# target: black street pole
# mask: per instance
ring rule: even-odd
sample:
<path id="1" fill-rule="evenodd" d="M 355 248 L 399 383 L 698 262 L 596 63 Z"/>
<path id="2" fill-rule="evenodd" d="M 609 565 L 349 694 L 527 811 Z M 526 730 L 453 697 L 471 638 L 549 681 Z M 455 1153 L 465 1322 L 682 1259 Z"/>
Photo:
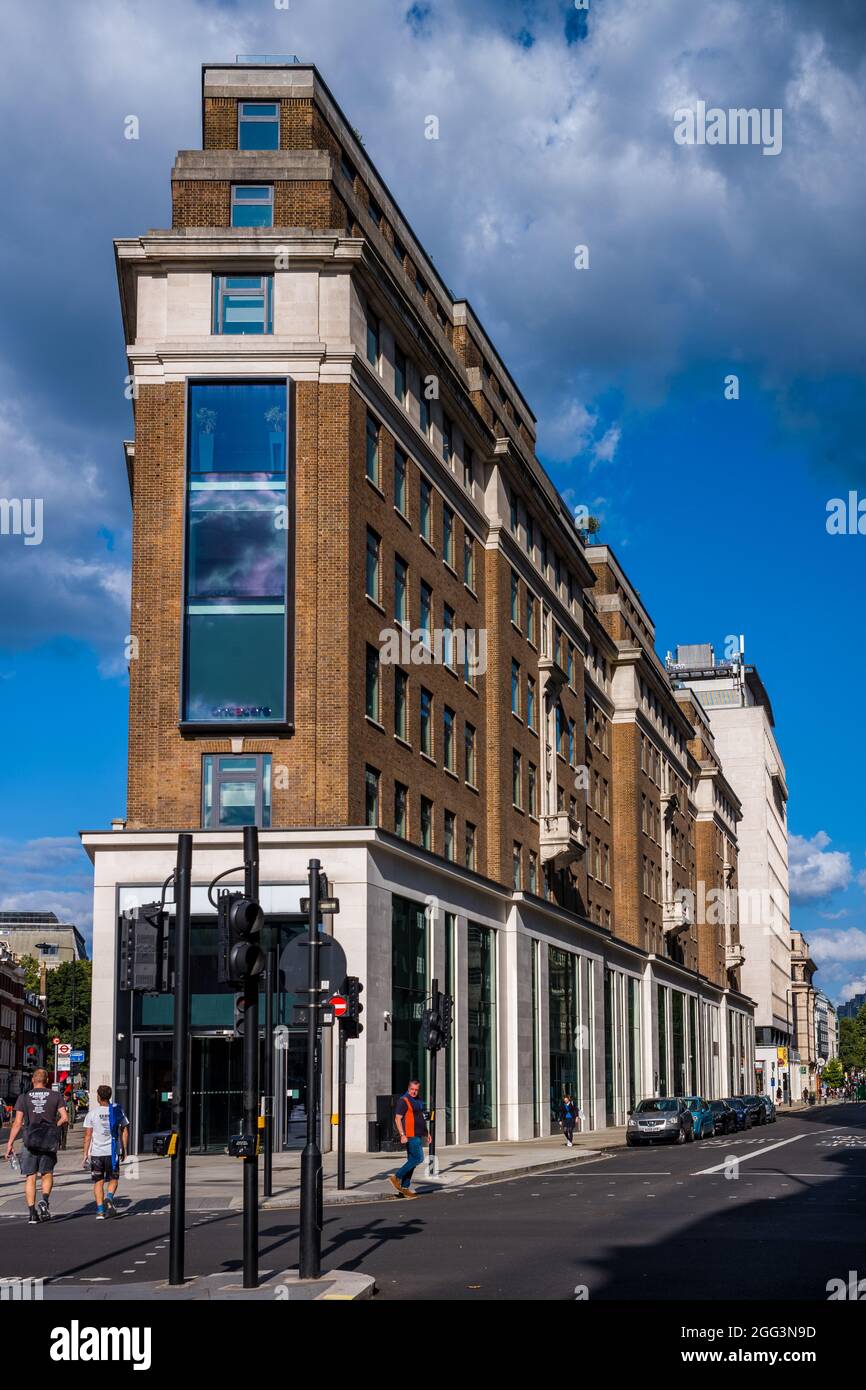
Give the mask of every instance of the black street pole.
<path id="1" fill-rule="evenodd" d="M 258 1008 L 259 986 L 258 976 L 246 975 L 244 979 L 243 1082 L 244 1132 L 258 1140 L 259 1096 L 259 1025 Z M 258 1288 L 258 1158 L 255 1151 L 243 1160 L 243 1288 Z M 259 893 L 259 855 L 257 826 L 244 826 L 243 837 L 245 880 L 245 896 L 257 902 Z"/>
<path id="2" fill-rule="evenodd" d="M 337 1190 L 345 1190 L 345 1147 L 346 1081 L 347 1026 L 342 1018 L 339 1022 L 338 1051 L 338 1108 L 337 1155 Z"/>
<path id="3" fill-rule="evenodd" d="M 301 1190 L 299 1264 L 299 1277 L 303 1279 L 318 1279 L 321 1272 L 321 1227 L 320 1223 L 322 1168 L 322 1158 L 318 1138 L 318 1059 L 317 1036 L 320 984 L 318 916 L 320 860 L 312 858 L 309 862 L 308 967 L 307 1073 L 306 1098 L 307 1122 L 306 1142 L 301 1161 Z"/>
<path id="4" fill-rule="evenodd" d="M 274 1046 L 274 1004 L 276 975 L 278 968 L 278 949 L 274 946 L 269 949 L 267 954 L 265 999 L 264 1084 L 265 1099 L 264 1112 L 265 1125 L 264 1136 L 263 1193 L 266 1198 L 272 1197 L 273 1154 L 274 1142 L 274 1077 L 275 1069 Z"/>
<path id="5" fill-rule="evenodd" d="M 170 1216 L 170 1286 L 184 1284 L 186 1146 L 187 1140 L 186 1119 L 189 1032 L 190 900 L 193 838 L 190 832 L 181 832 L 179 836 L 175 882 L 176 921 L 175 936 L 174 1023 L 173 1034 L 171 1119 L 174 1138 L 174 1151 L 171 1158 Z"/>
<path id="6" fill-rule="evenodd" d="M 435 1164 L 436 1126 L 436 1107 L 438 1056 L 438 1048 L 430 1052 L 431 1067 L 430 1111 L 431 1115 L 430 1134 L 430 1142 L 428 1148 L 428 1176 L 433 1174 Z M 439 999 L 438 980 L 433 978 L 432 985 L 432 1006 L 438 1018 L 441 1005 Z"/>
<path id="7" fill-rule="evenodd" d="M 75 1126 L 75 1099 L 73 1054 L 75 1050 L 76 985 L 77 961 L 73 956 L 72 967 L 72 1012 L 70 1046 L 70 1070 L 69 1074 L 72 1085 L 70 1096 L 70 1104 L 68 1112 L 70 1128 Z"/>

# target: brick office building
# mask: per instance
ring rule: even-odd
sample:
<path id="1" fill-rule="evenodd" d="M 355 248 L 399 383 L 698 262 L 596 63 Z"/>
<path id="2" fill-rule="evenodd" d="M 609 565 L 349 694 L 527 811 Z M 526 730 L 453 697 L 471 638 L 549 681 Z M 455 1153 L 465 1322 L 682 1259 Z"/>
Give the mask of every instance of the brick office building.
<path id="1" fill-rule="evenodd" d="M 117 993 L 118 912 L 154 895 L 173 867 L 178 829 L 194 829 L 193 1148 L 219 1147 L 238 1125 L 240 1046 L 231 1036 L 231 993 L 215 983 L 209 880 L 238 861 L 243 822 L 262 826 L 262 901 L 283 941 L 298 931 L 308 858 L 319 857 L 342 907 L 332 926 L 364 988 L 364 1035 L 354 1044 L 347 1106 L 350 1148 L 365 1149 L 378 1102 L 429 1066 L 417 1040 L 420 1013 L 434 977 L 455 996 L 455 1038 L 438 1065 L 446 1141 L 546 1134 L 563 1086 L 580 1096 L 588 1128 L 619 1122 L 640 1093 L 742 1089 L 752 1073 L 751 1009 L 717 926 L 696 922 L 674 894 L 694 888 L 704 820 L 722 835 L 735 862 L 737 804 L 713 763 L 707 728 L 676 697 L 654 652 L 651 621 L 608 547 L 587 547 L 535 455 L 535 417 L 467 302 L 452 297 L 314 67 L 214 65 L 203 68 L 203 150 L 179 153 L 172 176 L 173 227 L 115 243 L 133 398 L 135 438 L 125 446 L 134 515 L 128 819 L 83 839 L 95 865 L 93 1078 L 111 1075 L 132 1109 L 136 1143 L 167 1122 L 171 997 L 128 998 Z M 282 1143 L 293 1143 L 303 1105 L 304 1037 L 293 1032 L 278 1053 L 277 1120 Z M 325 1036 L 326 1115 L 333 1058 Z"/>

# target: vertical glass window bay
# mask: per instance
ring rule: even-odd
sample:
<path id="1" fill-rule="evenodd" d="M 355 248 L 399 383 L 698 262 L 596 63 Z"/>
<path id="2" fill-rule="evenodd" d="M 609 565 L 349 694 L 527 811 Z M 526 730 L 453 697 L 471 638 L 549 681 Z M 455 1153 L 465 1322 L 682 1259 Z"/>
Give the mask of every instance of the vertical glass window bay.
<path id="1" fill-rule="evenodd" d="M 273 279 L 272 275 L 258 276 L 213 276 L 213 332 L 217 335 L 257 335 L 273 333 L 272 296 Z"/>
<path id="2" fill-rule="evenodd" d="M 231 227 L 273 227 L 273 185 L 232 185 L 231 194 Z"/>
<path id="3" fill-rule="evenodd" d="M 280 122 L 279 102 L 239 102 L 238 107 L 238 150 L 279 150 Z"/>
<path id="4" fill-rule="evenodd" d="M 186 620 L 182 717 L 189 723 L 282 723 L 287 718 L 287 639 L 286 612 L 289 517 L 287 486 L 288 389 L 285 383 L 192 383 L 188 399 L 188 481 L 186 555 Z"/>

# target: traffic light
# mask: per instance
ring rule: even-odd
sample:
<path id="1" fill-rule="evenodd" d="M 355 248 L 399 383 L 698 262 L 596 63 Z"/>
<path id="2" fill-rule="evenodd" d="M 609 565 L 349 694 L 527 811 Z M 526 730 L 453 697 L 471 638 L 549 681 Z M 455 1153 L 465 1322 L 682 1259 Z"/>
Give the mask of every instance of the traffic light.
<path id="1" fill-rule="evenodd" d="M 423 1010 L 421 1021 L 420 1040 L 422 1047 L 432 1052 L 438 1051 L 442 1045 L 441 1031 L 441 1023 L 439 1015 L 432 1008 Z"/>
<path id="2" fill-rule="evenodd" d="M 446 1046 L 452 1041 L 453 1035 L 453 997 L 442 994 L 440 1012 L 442 1043 Z"/>
<path id="3" fill-rule="evenodd" d="M 147 992 L 168 992 L 168 918 L 160 903 L 154 902 L 125 910 L 122 915 L 120 946 L 120 989 Z"/>
<path id="4" fill-rule="evenodd" d="M 360 997 L 363 987 L 358 977 L 348 976 L 345 980 L 343 991 L 347 1001 L 347 1011 L 342 1021 L 345 1030 L 348 1037 L 357 1038 L 363 1030 L 363 1026 L 360 1022 L 360 1015 L 363 1011 L 363 1006 L 360 1001 Z"/>
<path id="5" fill-rule="evenodd" d="M 260 974 L 265 965 L 265 956 L 257 940 L 264 918 L 260 904 L 242 894 L 225 891 L 220 893 L 218 900 L 218 978 L 221 983 L 238 983 L 246 977 Z"/>
<path id="6" fill-rule="evenodd" d="M 242 1039 L 244 1032 L 245 995 L 241 993 L 234 997 L 233 1031 L 235 1036 Z"/>

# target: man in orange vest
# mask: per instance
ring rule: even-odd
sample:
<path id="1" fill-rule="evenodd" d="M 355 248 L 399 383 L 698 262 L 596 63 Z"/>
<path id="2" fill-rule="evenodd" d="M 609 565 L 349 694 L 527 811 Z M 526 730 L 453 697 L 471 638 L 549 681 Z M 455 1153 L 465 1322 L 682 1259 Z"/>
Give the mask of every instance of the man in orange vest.
<path id="1" fill-rule="evenodd" d="M 423 1162 L 423 1143 L 429 1138 L 423 1104 L 420 1099 L 420 1080 L 411 1080 L 407 1090 L 397 1103 L 395 1114 L 395 1124 L 399 1134 L 401 1144 L 406 1146 L 407 1154 L 406 1162 L 388 1178 L 399 1197 L 415 1199 L 418 1195 L 411 1191 L 410 1184 L 414 1169 Z"/>

